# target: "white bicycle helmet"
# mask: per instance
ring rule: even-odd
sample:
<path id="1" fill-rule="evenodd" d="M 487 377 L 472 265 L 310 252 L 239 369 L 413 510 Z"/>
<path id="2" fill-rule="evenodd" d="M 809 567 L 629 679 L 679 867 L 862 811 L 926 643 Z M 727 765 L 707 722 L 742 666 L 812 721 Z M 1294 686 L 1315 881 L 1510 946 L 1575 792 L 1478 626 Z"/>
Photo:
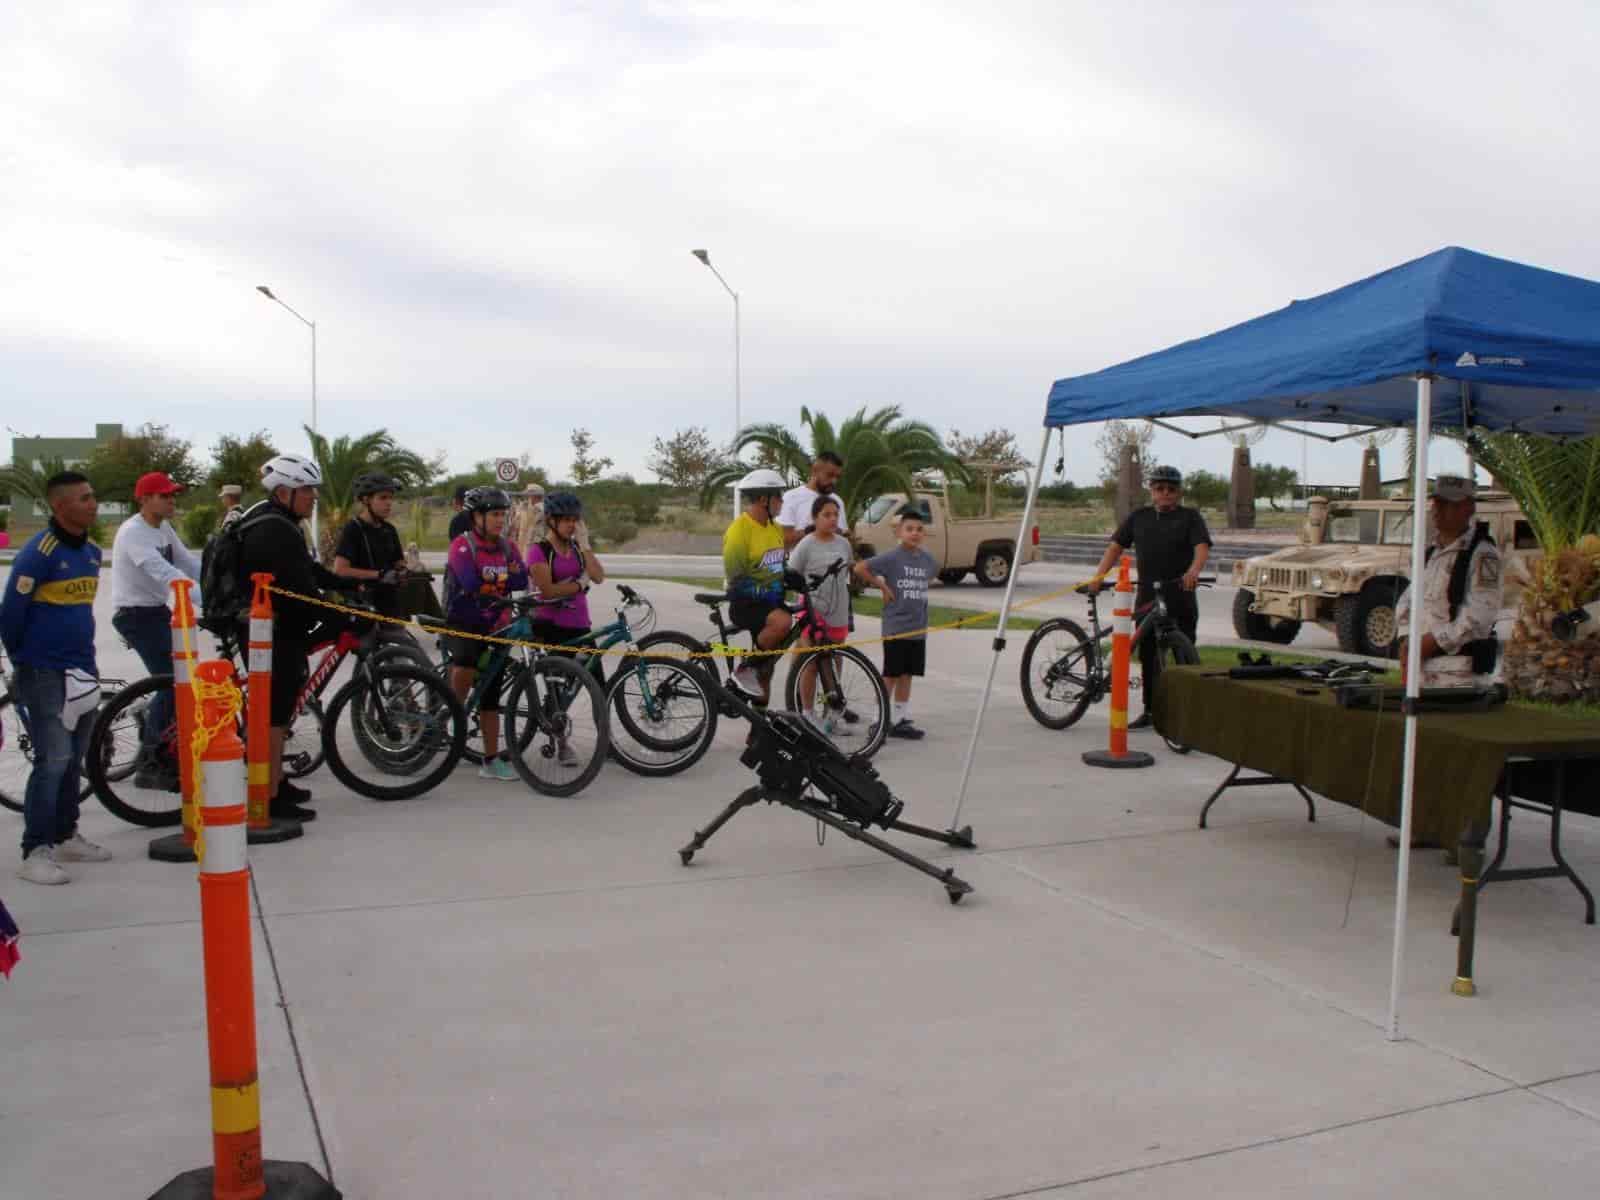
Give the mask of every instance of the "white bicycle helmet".
<path id="1" fill-rule="evenodd" d="M 782 475 L 770 468 L 756 468 L 742 478 L 736 486 L 741 498 L 753 498 L 765 493 L 779 495 L 788 490 L 788 485 Z"/>
<path id="2" fill-rule="evenodd" d="M 293 488 L 322 486 L 323 480 L 319 467 L 312 460 L 292 455 L 280 455 L 269 460 L 261 467 L 261 485 L 269 494 L 278 486 Z"/>

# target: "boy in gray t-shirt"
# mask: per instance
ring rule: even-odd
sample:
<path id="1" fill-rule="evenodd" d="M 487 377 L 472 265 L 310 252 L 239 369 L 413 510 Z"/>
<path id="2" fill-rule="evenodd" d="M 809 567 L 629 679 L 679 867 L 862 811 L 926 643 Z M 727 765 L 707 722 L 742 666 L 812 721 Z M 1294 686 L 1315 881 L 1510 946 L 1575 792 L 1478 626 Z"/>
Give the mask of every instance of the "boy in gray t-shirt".
<path id="1" fill-rule="evenodd" d="M 937 561 L 921 548 L 925 534 L 926 510 L 910 503 L 898 512 L 898 547 L 855 566 L 855 574 L 864 583 L 877 587 L 883 595 L 882 634 L 887 639 L 883 644 L 883 676 L 891 694 L 891 721 L 888 736 L 917 740 L 926 734 L 912 722 L 910 700 L 912 679 L 925 674 L 928 608 L 927 590 L 938 569 Z"/>

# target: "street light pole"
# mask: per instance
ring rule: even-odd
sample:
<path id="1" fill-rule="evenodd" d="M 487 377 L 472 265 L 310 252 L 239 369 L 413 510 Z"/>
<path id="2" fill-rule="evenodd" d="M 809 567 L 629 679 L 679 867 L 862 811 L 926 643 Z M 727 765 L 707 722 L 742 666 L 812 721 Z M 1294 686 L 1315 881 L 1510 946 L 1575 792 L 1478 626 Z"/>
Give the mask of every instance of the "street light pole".
<path id="1" fill-rule="evenodd" d="M 739 434 L 742 427 L 741 334 L 740 298 L 712 264 L 707 249 L 695 249 L 690 252 L 709 269 L 733 300 L 734 320 L 735 411 L 735 429 L 733 441 L 734 451 L 736 455 Z M 734 515 L 737 519 L 740 507 L 737 487 L 735 487 L 733 501 Z"/>
<path id="2" fill-rule="evenodd" d="M 318 433 L 317 370 L 317 335 L 315 322 L 305 317 L 275 295 L 267 285 L 258 285 L 256 290 L 289 312 L 309 328 L 311 340 L 311 429 L 314 434 Z M 313 557 L 320 557 L 320 533 L 318 500 L 314 498 L 312 516 L 313 546 Z"/>

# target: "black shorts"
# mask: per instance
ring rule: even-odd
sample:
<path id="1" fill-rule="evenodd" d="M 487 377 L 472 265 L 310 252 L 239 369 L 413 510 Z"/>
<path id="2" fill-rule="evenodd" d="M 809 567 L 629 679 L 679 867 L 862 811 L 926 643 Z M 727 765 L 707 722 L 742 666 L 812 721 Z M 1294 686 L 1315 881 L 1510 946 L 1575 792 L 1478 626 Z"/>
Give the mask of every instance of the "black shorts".
<path id="1" fill-rule="evenodd" d="M 736 598 L 729 601 L 729 617 L 735 627 L 755 634 L 759 633 L 765 626 L 768 615 L 783 606 L 769 601 Z"/>
<path id="2" fill-rule="evenodd" d="M 477 671 L 480 658 L 487 652 L 493 652 L 500 648 L 500 644 L 460 636 L 448 636 L 443 640 L 453 668 L 462 668 Z M 484 682 L 479 695 L 478 707 L 481 712 L 499 712 L 507 674 L 503 661 L 495 671 L 494 678 Z"/>
<path id="3" fill-rule="evenodd" d="M 272 653 L 270 696 L 270 726 L 285 729 L 291 722 L 299 695 L 309 675 L 309 648 L 305 643 L 283 638 L 275 632 Z"/>
<path id="4" fill-rule="evenodd" d="M 886 679 L 904 676 L 922 677 L 925 673 L 926 655 L 926 638 L 901 638 L 883 643 L 883 667 L 882 674 Z"/>

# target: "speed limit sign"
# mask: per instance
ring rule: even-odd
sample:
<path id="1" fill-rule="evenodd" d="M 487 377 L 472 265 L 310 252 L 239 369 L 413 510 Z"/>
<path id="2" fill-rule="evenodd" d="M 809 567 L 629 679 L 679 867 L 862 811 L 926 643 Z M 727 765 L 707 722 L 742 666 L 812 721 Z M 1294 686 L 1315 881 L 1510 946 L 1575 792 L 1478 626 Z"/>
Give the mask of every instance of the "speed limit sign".
<path id="1" fill-rule="evenodd" d="M 495 477 L 501 482 L 507 484 L 515 483 L 519 477 L 520 469 L 518 461 L 514 459 L 503 458 L 495 460 Z"/>

